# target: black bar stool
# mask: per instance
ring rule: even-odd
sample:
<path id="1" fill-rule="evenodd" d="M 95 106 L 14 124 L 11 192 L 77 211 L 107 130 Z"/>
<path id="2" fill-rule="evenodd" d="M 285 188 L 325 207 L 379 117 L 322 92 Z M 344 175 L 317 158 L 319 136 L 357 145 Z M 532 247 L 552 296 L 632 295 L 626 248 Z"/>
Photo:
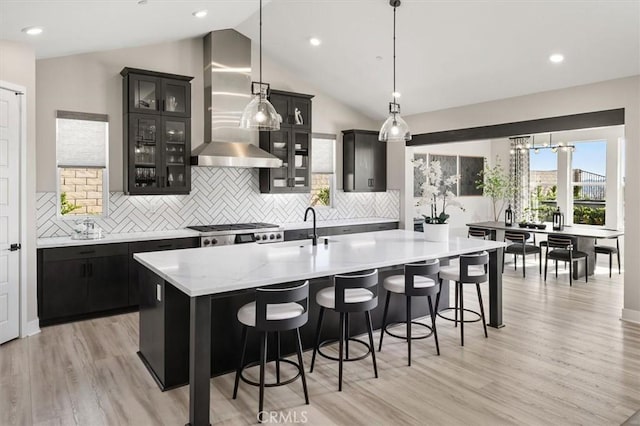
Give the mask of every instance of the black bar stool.
<path id="1" fill-rule="evenodd" d="M 387 277 L 383 282 L 383 287 L 387 290 L 379 346 L 381 352 L 384 334 L 386 333 L 393 337 L 406 340 L 408 345 L 408 365 L 411 366 L 411 340 L 423 339 L 434 335 L 437 354 L 440 355 L 435 319 L 436 306 L 432 304 L 432 296 L 438 297 L 440 290 L 440 284 L 438 275 L 440 268 L 439 260 L 435 259 L 427 262 L 410 264 L 406 264 L 404 268 L 404 275 L 395 275 Z M 387 323 L 387 317 L 391 293 L 404 295 L 406 299 L 406 335 L 402 336 L 390 332 L 387 328 L 403 322 Z M 431 326 L 412 320 L 411 311 L 411 298 L 426 295 L 431 319 Z M 425 335 L 414 337 L 411 330 L 413 324 L 424 327 L 430 331 Z"/>
<path id="2" fill-rule="evenodd" d="M 440 269 L 440 282 L 447 280 L 456 282 L 455 291 L 455 306 L 453 309 L 455 312 L 455 320 L 439 315 L 443 318 L 460 324 L 461 332 L 461 345 L 464 346 L 464 324 L 467 322 L 476 322 L 481 320 L 483 324 L 485 337 L 488 338 L 487 329 L 481 292 L 480 283 L 488 281 L 487 267 L 489 260 L 489 256 L 487 252 L 483 252 L 459 256 L 459 265 L 443 266 Z M 475 284 L 477 291 L 480 310 L 480 313 L 464 308 L 463 295 L 463 284 Z M 464 311 L 473 313 L 480 318 L 470 320 L 464 320 Z M 439 293 L 435 303 L 438 307 L 439 299 Z M 458 312 L 460 315 L 460 320 L 458 320 Z"/>
<path id="3" fill-rule="evenodd" d="M 239 309 L 237 315 L 239 322 L 243 325 L 242 334 L 242 348 L 239 366 L 236 372 L 233 399 L 236 399 L 240 379 L 246 383 L 260 388 L 259 395 L 259 421 L 264 420 L 260 417 L 263 410 L 264 388 L 285 385 L 291 383 L 301 377 L 306 405 L 309 404 L 308 392 L 302 356 L 302 348 L 299 328 L 308 322 L 308 313 L 309 281 L 305 281 L 303 284 L 290 288 L 256 288 L 256 301 L 246 304 Z M 276 382 L 265 383 L 265 368 L 267 360 L 267 336 L 268 332 L 275 332 L 277 341 L 276 376 Z M 298 363 L 280 357 L 280 331 L 296 330 L 296 348 Z M 244 365 L 248 328 L 252 328 L 260 332 L 260 361 Z M 286 381 L 280 380 L 280 362 L 295 366 L 299 373 Z M 260 381 L 256 382 L 246 378 L 243 373 L 246 368 L 253 367 L 260 364 Z"/>
<path id="4" fill-rule="evenodd" d="M 612 258 L 615 253 L 617 255 L 617 259 L 619 274 L 621 274 L 621 263 L 620 252 L 619 239 L 620 238 L 616 237 L 616 247 L 608 246 L 597 245 L 598 239 L 595 239 L 595 254 L 594 254 L 597 264 L 597 255 L 600 254 L 609 255 L 609 276 L 611 279 L 612 273 Z"/>
<path id="5" fill-rule="evenodd" d="M 319 318 L 311 364 L 310 372 L 313 372 L 316 357 L 316 353 L 326 358 L 339 362 L 339 385 L 338 390 L 342 391 L 343 373 L 343 362 L 360 360 L 370 355 L 372 358 L 375 378 L 378 378 L 378 374 L 373 339 L 373 332 L 370 311 L 376 307 L 378 302 L 377 294 L 378 274 L 377 269 L 373 271 L 334 276 L 334 286 L 322 289 L 316 295 L 316 300 L 320 308 Z M 339 358 L 333 357 L 322 352 L 321 348 L 328 344 L 336 342 L 333 339 L 320 342 L 320 338 L 325 309 L 330 309 L 340 314 L 339 347 Z M 349 325 L 350 313 L 364 313 L 369 340 L 369 344 L 359 339 L 349 337 Z M 352 358 L 349 357 L 349 342 L 355 342 L 367 347 L 367 352 L 360 356 Z"/>
<path id="6" fill-rule="evenodd" d="M 562 236 L 548 235 L 547 246 L 545 254 L 545 266 L 544 279 L 546 282 L 547 274 L 548 259 L 556 260 L 555 267 L 555 275 L 558 276 L 558 268 L 557 261 L 563 261 L 569 264 L 569 280 L 570 286 L 572 286 L 573 276 L 573 263 L 583 259 L 585 263 L 585 282 L 588 282 L 588 253 L 576 250 L 575 249 L 577 242 L 577 238 L 569 236 Z"/>

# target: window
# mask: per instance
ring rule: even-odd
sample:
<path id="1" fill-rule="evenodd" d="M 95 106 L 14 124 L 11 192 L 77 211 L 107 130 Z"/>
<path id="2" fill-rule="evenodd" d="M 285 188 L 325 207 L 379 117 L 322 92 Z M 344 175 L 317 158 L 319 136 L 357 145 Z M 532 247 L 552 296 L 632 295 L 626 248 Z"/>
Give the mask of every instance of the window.
<path id="1" fill-rule="evenodd" d="M 56 148 L 58 203 L 58 217 L 78 219 L 79 217 L 94 216 L 107 216 L 108 191 L 108 115 L 61 111 L 57 111 L 56 128 Z"/>
<path id="2" fill-rule="evenodd" d="M 325 134 L 312 134 L 311 179 L 311 194 L 310 205 L 318 207 L 322 206 L 331 207 L 333 203 L 335 188 L 335 151 L 336 139 L 335 135 Z"/>
<path id="3" fill-rule="evenodd" d="M 607 141 L 598 141 L 596 142 L 587 142 L 575 143 L 575 149 L 572 155 L 572 175 L 573 216 L 574 223 L 578 224 L 597 225 L 601 226 L 605 225 L 606 199 L 606 167 Z"/>
<path id="4" fill-rule="evenodd" d="M 528 205 L 524 210 L 526 217 L 519 219 L 527 221 L 552 221 L 552 212 L 556 209 L 557 203 L 558 181 L 557 165 L 558 165 L 557 152 L 550 149 L 529 150 L 529 201 Z"/>

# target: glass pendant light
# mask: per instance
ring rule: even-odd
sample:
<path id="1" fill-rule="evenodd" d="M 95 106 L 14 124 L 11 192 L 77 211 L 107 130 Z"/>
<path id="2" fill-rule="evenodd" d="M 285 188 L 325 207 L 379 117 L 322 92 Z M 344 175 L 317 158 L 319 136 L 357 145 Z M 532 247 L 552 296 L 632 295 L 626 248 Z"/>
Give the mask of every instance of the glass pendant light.
<path id="1" fill-rule="evenodd" d="M 258 83 L 252 82 L 252 94 L 253 98 L 243 111 L 240 122 L 240 128 L 249 130 L 270 131 L 275 131 L 280 130 L 280 124 L 281 118 L 271 103 L 268 101 L 267 96 L 269 89 L 269 85 L 262 82 L 262 0 L 260 0 L 259 23 L 259 81 Z"/>
<path id="2" fill-rule="evenodd" d="M 396 90 L 396 10 L 401 4 L 401 0 L 390 0 L 390 4 L 393 8 L 394 13 L 393 24 L 393 102 L 389 102 L 389 116 L 383 124 L 379 133 L 379 141 L 388 142 L 402 142 L 411 140 L 412 136 L 409 128 L 407 124 L 400 115 L 400 104 L 396 101 L 399 94 Z"/>

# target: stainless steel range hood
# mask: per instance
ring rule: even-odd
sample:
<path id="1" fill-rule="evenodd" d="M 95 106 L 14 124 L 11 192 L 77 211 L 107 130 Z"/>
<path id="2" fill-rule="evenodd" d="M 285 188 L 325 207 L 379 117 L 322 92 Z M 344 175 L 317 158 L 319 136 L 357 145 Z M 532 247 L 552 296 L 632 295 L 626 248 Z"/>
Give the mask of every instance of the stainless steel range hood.
<path id="1" fill-rule="evenodd" d="M 245 106 L 249 103 L 251 96 L 251 40 L 234 30 L 229 29 L 210 32 L 204 38 L 204 62 L 205 142 L 192 150 L 191 157 L 191 164 L 197 166 L 234 167 L 251 168 L 277 168 L 282 166 L 282 160 L 252 144 L 252 137 L 257 139 L 257 133 L 239 128 L 240 117 Z"/>

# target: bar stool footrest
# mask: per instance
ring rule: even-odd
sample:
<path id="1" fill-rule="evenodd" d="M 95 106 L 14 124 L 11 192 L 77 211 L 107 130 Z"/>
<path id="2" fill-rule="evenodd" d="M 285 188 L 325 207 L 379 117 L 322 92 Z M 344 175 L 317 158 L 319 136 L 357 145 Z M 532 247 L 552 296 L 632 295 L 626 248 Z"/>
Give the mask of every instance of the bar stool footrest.
<path id="1" fill-rule="evenodd" d="M 406 324 L 406 321 L 400 321 L 394 322 L 388 324 L 384 327 L 383 332 L 393 337 L 398 339 L 407 340 L 407 336 L 398 335 L 389 331 L 388 328 L 391 327 L 402 324 Z M 427 334 L 421 335 L 415 337 L 411 336 L 411 340 L 418 340 L 427 338 L 433 335 L 433 331 L 432 327 L 426 324 L 415 321 L 411 321 L 411 324 L 424 327 L 430 331 Z"/>
<path id="2" fill-rule="evenodd" d="M 301 366 L 291 360 L 280 358 L 279 360 L 280 362 L 295 366 L 298 371 L 295 376 L 286 380 L 278 382 L 271 382 L 269 383 L 265 382 L 264 387 L 276 387 L 286 385 L 291 383 L 300 378 L 302 373 Z M 248 364 L 243 367 L 240 373 L 240 379 L 244 382 L 250 385 L 259 387 L 261 383 L 253 381 L 249 379 L 244 376 L 245 369 L 255 367 L 260 365 L 260 361 L 256 361 Z"/>
<path id="3" fill-rule="evenodd" d="M 442 316 L 442 312 L 448 311 L 452 311 L 456 309 L 455 307 L 450 307 L 440 310 L 437 314 L 437 316 L 443 319 L 448 321 L 460 323 L 461 321 L 460 319 L 456 320 L 455 318 L 450 318 L 443 315 Z M 473 314 L 478 317 L 474 319 L 466 319 L 462 322 L 467 323 L 477 322 L 481 321 L 482 315 L 478 312 L 470 309 L 464 308 L 464 312 Z"/>
<path id="4" fill-rule="evenodd" d="M 366 347 L 367 351 L 363 354 L 355 358 L 344 358 L 343 361 L 348 362 L 361 360 L 367 357 L 371 354 L 372 348 L 370 348 L 369 344 L 359 339 L 355 338 L 349 338 L 348 341 L 358 343 Z M 324 358 L 329 359 L 335 361 L 339 361 L 339 358 L 328 355 L 322 352 L 321 348 L 329 344 L 338 343 L 338 339 L 330 339 L 321 342 L 318 346 L 317 353 Z"/>

